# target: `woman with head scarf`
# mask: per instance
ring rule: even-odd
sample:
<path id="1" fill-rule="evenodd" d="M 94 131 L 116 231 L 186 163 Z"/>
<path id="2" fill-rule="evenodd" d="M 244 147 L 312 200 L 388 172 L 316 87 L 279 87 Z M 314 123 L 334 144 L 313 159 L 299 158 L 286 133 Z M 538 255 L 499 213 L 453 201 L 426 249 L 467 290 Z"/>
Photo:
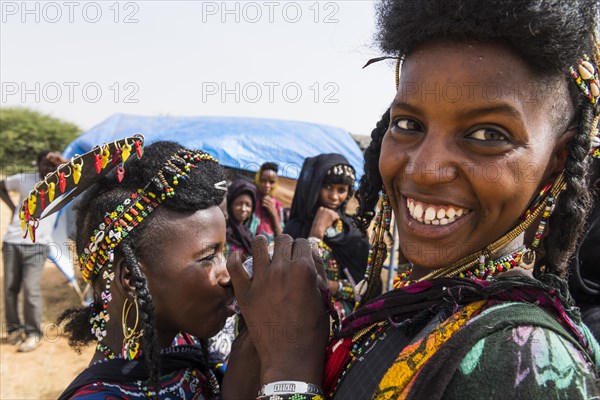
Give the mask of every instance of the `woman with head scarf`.
<path id="1" fill-rule="evenodd" d="M 307 238 L 317 243 L 325 263 L 330 291 L 335 301 L 336 308 L 342 317 L 349 314 L 353 309 L 355 301 L 354 287 L 364 276 L 368 253 L 368 241 L 354 225 L 350 216 L 346 215 L 346 207 L 354 192 L 355 170 L 341 154 L 322 154 L 315 157 L 307 158 L 304 162 L 296 188 L 290 214 L 290 219 L 283 232 L 295 238 Z"/>
<path id="2" fill-rule="evenodd" d="M 226 255 L 230 254 L 235 251 L 239 251 L 245 256 L 250 255 L 250 242 L 253 236 L 247 225 L 253 214 L 257 200 L 257 192 L 255 186 L 251 183 L 243 179 L 239 179 L 232 182 L 228 189 L 227 198 L 227 213 L 228 215 L 226 237 L 227 243 Z"/>

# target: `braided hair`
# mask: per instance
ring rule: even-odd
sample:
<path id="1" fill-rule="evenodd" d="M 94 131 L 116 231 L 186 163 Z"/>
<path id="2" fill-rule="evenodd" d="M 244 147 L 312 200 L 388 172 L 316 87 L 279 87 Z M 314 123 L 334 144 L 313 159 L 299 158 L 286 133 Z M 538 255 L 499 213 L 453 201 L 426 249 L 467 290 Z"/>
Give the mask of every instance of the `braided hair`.
<path id="1" fill-rule="evenodd" d="M 225 179 L 223 170 L 217 163 L 203 160 L 189 172 L 187 180 L 181 180 L 174 195 L 166 200 L 123 239 L 115 249 L 115 260 L 122 257 L 131 275 L 131 283 L 135 290 L 143 336 L 141 342 L 143 356 L 153 385 L 157 387 L 159 372 L 159 350 L 152 298 L 146 278 L 140 267 L 139 260 L 155 258 L 155 252 L 160 251 L 161 238 L 165 235 L 164 226 L 154 220 L 162 208 L 184 213 L 207 209 L 213 206 L 218 206 L 223 200 L 225 192 L 214 187 L 214 184 Z M 164 141 L 155 143 L 145 148 L 142 159 L 129 161 L 126 165 L 127 171 L 122 182 L 118 182 L 114 173 L 109 175 L 89 189 L 78 204 L 76 245 L 78 253 L 82 253 L 93 231 L 102 222 L 105 213 L 113 211 L 136 191 L 152 181 L 149 189 L 159 194 L 162 190 L 152 179 L 170 157 L 184 148 L 175 142 Z M 96 340 L 90 329 L 89 318 L 102 310 L 101 292 L 104 288 L 95 275 L 93 283 L 96 298 L 90 306 L 67 309 L 58 319 L 58 323 L 66 322 L 64 328 L 69 337 L 69 344 L 75 348 L 92 343 Z"/>
<path id="2" fill-rule="evenodd" d="M 596 28 L 600 5 L 596 0 L 489 0 L 482 2 L 468 0 L 382 0 L 377 9 L 378 29 L 376 39 L 381 49 L 386 53 L 403 59 L 424 43 L 441 39 L 461 41 L 469 40 L 486 41 L 499 41 L 507 44 L 517 52 L 540 77 L 557 77 L 562 74 L 569 83 L 570 99 L 558 98 L 554 100 L 560 104 L 570 101 L 575 111 L 574 120 L 560 112 L 555 117 L 560 121 L 555 125 L 566 129 L 568 122 L 577 127 L 575 135 L 567 146 L 568 152 L 564 171 L 566 189 L 559 198 L 554 212 L 549 221 L 549 231 L 541 243 L 542 259 L 537 265 L 534 274 L 539 277 L 543 271 L 562 276 L 566 273 L 566 262 L 575 248 L 577 239 L 582 230 L 586 214 L 590 206 L 590 198 L 586 181 L 586 171 L 588 167 L 589 135 L 594 112 L 593 105 L 581 95 L 572 78 L 567 74 L 568 68 L 585 54 L 593 54 L 593 33 Z M 373 212 L 382 183 L 378 165 L 381 143 L 389 124 L 389 112 L 385 113 L 371 134 L 372 140 L 365 154 L 365 174 L 361 180 L 357 196 L 360 205 L 355 219 L 361 229 L 365 231 L 373 216 Z M 556 107 L 561 111 L 568 107 Z"/>

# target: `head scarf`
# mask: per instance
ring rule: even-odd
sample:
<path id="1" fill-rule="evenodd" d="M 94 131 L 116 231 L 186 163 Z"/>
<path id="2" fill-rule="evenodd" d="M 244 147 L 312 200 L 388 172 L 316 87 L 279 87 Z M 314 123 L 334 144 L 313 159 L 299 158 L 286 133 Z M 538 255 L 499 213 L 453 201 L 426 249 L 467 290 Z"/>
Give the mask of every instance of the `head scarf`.
<path id="1" fill-rule="evenodd" d="M 333 167 L 342 165 L 351 167 L 345 157 L 339 154 L 323 154 L 305 159 L 297 184 L 292 204 L 290 215 L 290 220 L 301 220 L 309 224 L 308 231 L 299 233 L 299 237 L 305 237 L 310 229 L 318 204 L 320 189 L 325 182 L 331 180 L 336 174 L 327 174 Z M 353 194 L 353 182 L 349 184 L 349 189 L 348 200 Z M 339 210 L 344 215 L 347 201 L 342 204 Z M 340 183 L 350 183 L 340 180 Z"/>
<path id="2" fill-rule="evenodd" d="M 248 252 L 250 252 L 250 242 L 252 238 L 252 235 L 249 228 L 243 223 L 238 223 L 233 217 L 233 213 L 232 208 L 234 200 L 242 194 L 246 194 L 250 196 L 252 200 L 252 211 L 254 211 L 258 198 L 256 187 L 251 183 L 243 179 L 239 179 L 231 183 L 228 189 L 227 200 L 227 208 L 229 219 L 228 217 L 226 232 L 226 240 L 227 242 L 236 246 L 244 248 Z"/>
<path id="3" fill-rule="evenodd" d="M 345 166 L 351 167 L 346 158 L 339 154 L 323 154 L 315 157 L 307 158 L 304 162 L 296 188 L 290 214 L 290 221 L 286 224 L 284 232 L 294 238 L 308 238 L 318 205 L 320 190 L 324 182 L 332 180 L 334 176 L 340 176 L 339 183 L 348 183 L 348 174 L 344 171 L 350 171 Z M 343 232 L 333 237 L 324 237 L 323 241 L 332 248 L 333 254 L 343 269 L 347 268 L 356 283 L 363 279 L 367 262 L 369 246 L 368 242 L 354 225 L 351 218 L 345 213 L 348 199 L 337 210 L 344 224 Z M 348 200 L 353 195 L 354 189 L 353 182 L 349 184 Z M 338 167 L 341 173 L 337 174 L 334 167 Z"/>

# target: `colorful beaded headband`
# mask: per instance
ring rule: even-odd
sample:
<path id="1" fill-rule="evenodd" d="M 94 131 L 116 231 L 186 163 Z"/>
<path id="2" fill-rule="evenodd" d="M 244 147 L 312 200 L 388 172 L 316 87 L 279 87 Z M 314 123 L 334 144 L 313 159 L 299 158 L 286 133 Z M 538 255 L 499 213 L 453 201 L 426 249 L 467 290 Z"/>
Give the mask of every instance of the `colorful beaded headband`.
<path id="1" fill-rule="evenodd" d="M 218 161 L 208 154 L 201 151 L 191 151 L 183 148 L 169 158 L 162 167 L 144 188 L 140 188 L 114 210 L 105 214 L 103 222 L 94 231 L 79 260 L 83 277 L 86 282 L 91 283 L 92 277 L 98 274 L 101 269 L 108 263 L 112 263 L 114 249 L 137 226 L 164 201 L 176 194 L 173 186 L 177 186 L 180 182 L 188 179 L 188 174 L 200 161 L 207 160 L 217 163 Z M 225 181 L 214 184 L 215 189 L 222 190 Z M 151 185 L 157 189 L 157 193 L 150 190 Z"/>
<path id="2" fill-rule="evenodd" d="M 19 216 L 22 228 L 25 232 L 24 239 L 28 234 L 30 238 L 35 243 L 35 231 L 41 219 L 59 210 L 76 196 L 103 177 L 116 166 L 116 175 L 120 182 L 123 178 L 125 172 L 124 164 L 130 156 L 133 144 L 138 158 L 142 156 L 142 148 L 144 141 L 144 137 L 138 134 L 98 147 L 80 156 L 76 155 L 69 162 L 59 165 L 55 171 L 47 175 L 42 181 L 38 182 L 20 207 Z M 93 164 L 96 168 L 92 169 L 82 167 Z"/>

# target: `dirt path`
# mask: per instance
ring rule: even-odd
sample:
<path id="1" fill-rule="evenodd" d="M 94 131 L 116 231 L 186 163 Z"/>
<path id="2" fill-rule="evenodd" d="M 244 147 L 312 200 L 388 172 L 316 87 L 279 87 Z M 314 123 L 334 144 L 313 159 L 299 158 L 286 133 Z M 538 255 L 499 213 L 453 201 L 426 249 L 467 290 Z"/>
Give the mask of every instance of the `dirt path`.
<path id="1" fill-rule="evenodd" d="M 1 317 L 0 334 L 2 338 L 0 345 L 0 399 L 56 399 L 77 374 L 86 367 L 93 354 L 93 348 L 84 348 L 80 356 L 69 346 L 66 338 L 60 334 L 53 322 L 65 308 L 79 306 L 79 298 L 73 288 L 69 286 L 65 277 L 53 264 L 47 263 L 44 270 L 42 281 L 42 289 L 44 305 L 43 316 L 43 330 L 45 335 L 41 346 L 33 352 L 27 353 L 17 353 L 16 347 L 9 345 L 5 342 L 6 332 L 5 325 L 2 258 L 0 256 L 0 313 Z M 10 212 L 4 203 L 0 201 L 0 239 L 6 230 L 10 216 Z"/>

